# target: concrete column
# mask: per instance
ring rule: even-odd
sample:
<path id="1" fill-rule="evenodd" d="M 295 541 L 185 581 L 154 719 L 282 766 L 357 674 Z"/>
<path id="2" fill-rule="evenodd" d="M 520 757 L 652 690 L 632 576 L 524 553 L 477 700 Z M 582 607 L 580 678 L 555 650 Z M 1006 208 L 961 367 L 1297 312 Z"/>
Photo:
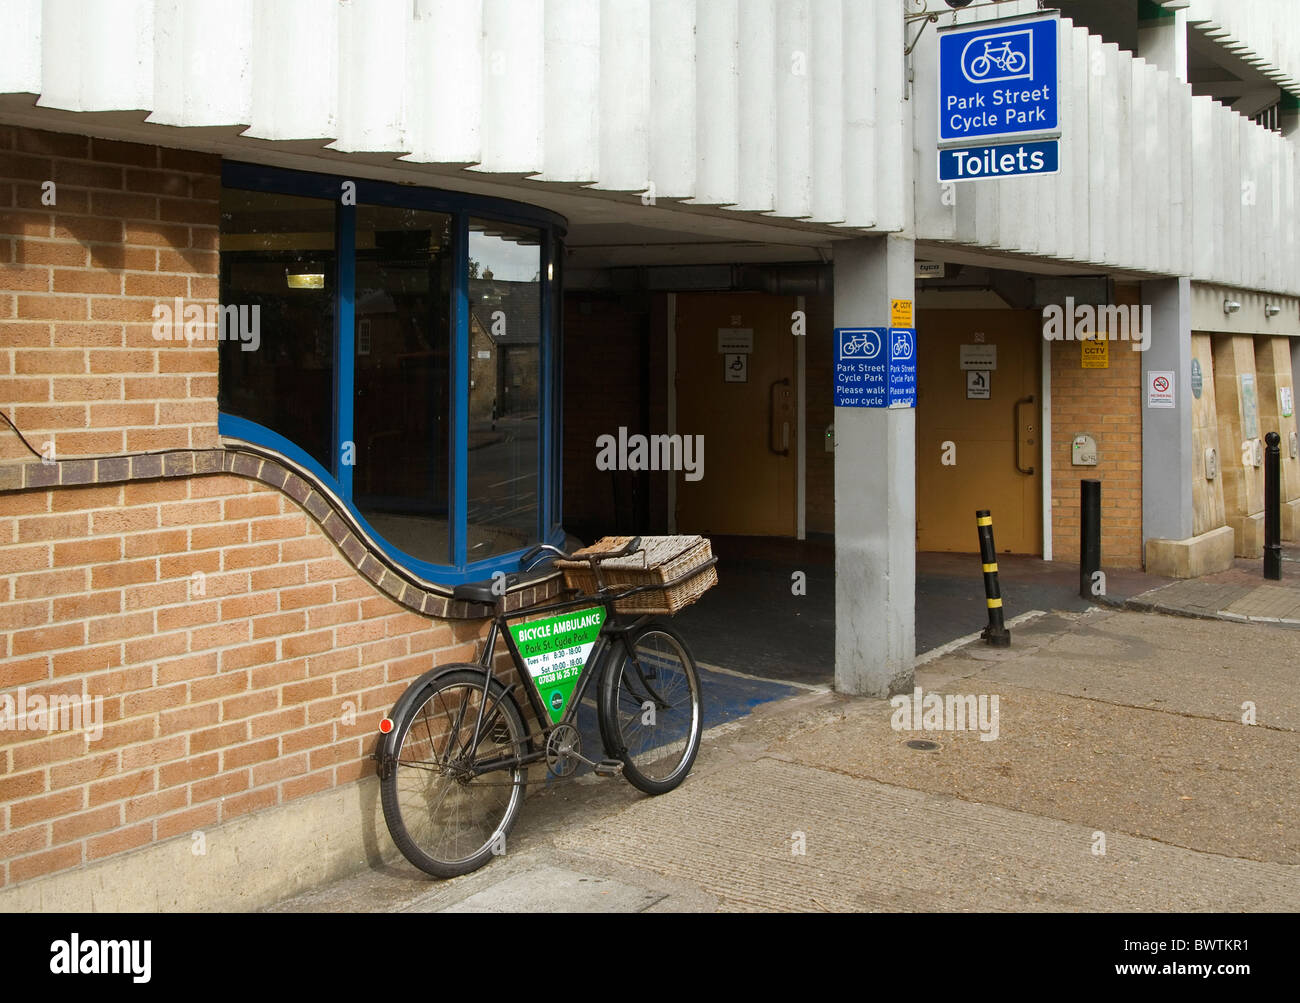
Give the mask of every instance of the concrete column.
<path id="1" fill-rule="evenodd" d="M 1193 439 L 1191 375 L 1192 344 L 1190 279 L 1180 278 L 1142 282 L 1141 296 L 1143 305 L 1150 305 L 1152 329 L 1149 344 L 1142 358 L 1143 546 L 1151 539 L 1183 541 L 1194 535 L 1193 470 Z M 1173 371 L 1176 406 L 1170 410 L 1147 407 L 1148 372 Z"/>
<path id="2" fill-rule="evenodd" d="M 842 692 L 880 697 L 912 689 L 915 652 L 915 549 L 916 529 L 915 468 L 915 411 L 911 408 L 888 409 L 835 407 L 836 689 Z M 887 236 L 836 242 L 834 253 L 834 326 L 888 326 L 891 299 L 914 299 L 914 242 L 909 238 Z"/>
<path id="3" fill-rule="evenodd" d="M 1185 9 L 1168 10 L 1159 8 L 1159 16 L 1139 21 L 1138 32 L 1138 56 L 1172 75 L 1179 81 L 1187 82 L 1187 25 Z"/>

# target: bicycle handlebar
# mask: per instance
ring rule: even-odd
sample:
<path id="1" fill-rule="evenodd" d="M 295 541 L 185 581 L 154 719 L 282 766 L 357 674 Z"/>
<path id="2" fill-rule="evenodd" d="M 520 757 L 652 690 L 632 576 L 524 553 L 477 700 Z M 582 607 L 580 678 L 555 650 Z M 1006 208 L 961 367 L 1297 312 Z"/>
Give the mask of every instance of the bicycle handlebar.
<path id="1" fill-rule="evenodd" d="M 589 561 L 593 566 L 599 562 L 624 556 L 634 552 L 640 548 L 641 536 L 633 536 L 623 547 L 617 550 L 586 556 L 578 558 L 552 545 L 546 544 L 540 544 L 533 547 L 520 558 L 520 571 L 530 570 L 533 559 L 544 552 L 549 551 L 562 559 L 571 561 L 582 560 Z"/>
<path id="2" fill-rule="evenodd" d="M 545 551 L 550 551 L 564 559 L 568 559 L 570 556 L 558 548 L 548 544 L 539 544 L 527 551 L 520 559 L 519 566 L 521 571 L 525 571 L 529 570 L 532 560 Z"/>

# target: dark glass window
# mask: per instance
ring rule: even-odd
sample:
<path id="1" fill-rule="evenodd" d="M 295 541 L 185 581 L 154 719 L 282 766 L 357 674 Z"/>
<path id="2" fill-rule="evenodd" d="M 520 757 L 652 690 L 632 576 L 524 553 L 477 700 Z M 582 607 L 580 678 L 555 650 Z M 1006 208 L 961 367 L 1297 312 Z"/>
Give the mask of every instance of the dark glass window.
<path id="1" fill-rule="evenodd" d="M 335 375 L 334 338 L 337 265 L 334 208 L 332 201 L 271 193 L 223 189 L 221 198 L 220 261 L 220 300 L 223 307 L 247 308 L 247 322 L 257 324 L 257 338 L 223 338 L 219 344 L 220 360 L 219 407 L 222 412 L 253 421 L 295 444 L 329 471 L 333 471 L 333 387 Z"/>
<path id="2" fill-rule="evenodd" d="M 468 471 L 469 486 L 468 543 L 470 561 L 528 546 L 539 535 L 539 435 L 542 233 L 535 228 L 515 227 L 475 218 L 469 224 L 470 385 Z"/>
<path id="3" fill-rule="evenodd" d="M 258 339 L 223 341 L 220 346 L 219 429 L 223 435 L 271 448 L 321 479 L 383 550 L 414 573 L 448 583 L 488 577 L 494 570 L 514 570 L 519 553 L 540 541 L 561 543 L 558 406 L 559 217 L 515 203 L 404 186 L 229 163 L 222 166 L 220 296 L 224 308 L 257 307 Z"/>
<path id="4" fill-rule="evenodd" d="M 450 298 L 454 266 L 452 216 L 407 208 L 359 205 L 356 228 L 354 427 L 356 454 L 352 492 L 358 508 L 374 530 L 403 552 L 433 564 L 449 564 L 450 540 L 448 520 L 449 425 Z"/>

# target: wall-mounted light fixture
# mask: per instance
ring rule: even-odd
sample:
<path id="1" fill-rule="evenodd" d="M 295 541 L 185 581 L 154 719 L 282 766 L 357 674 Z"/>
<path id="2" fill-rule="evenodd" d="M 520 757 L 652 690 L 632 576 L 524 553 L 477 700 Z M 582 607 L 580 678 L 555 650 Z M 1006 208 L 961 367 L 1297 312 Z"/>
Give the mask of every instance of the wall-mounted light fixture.
<path id="1" fill-rule="evenodd" d="M 1237 312 L 1241 309 L 1241 303 L 1238 301 L 1229 299 L 1225 299 L 1223 305 L 1225 315 L 1231 314 Z"/>
<path id="2" fill-rule="evenodd" d="M 1267 319 L 1277 315 L 1281 312 L 1281 307 L 1270 303 L 1265 305 L 1264 310 Z"/>
<path id="3" fill-rule="evenodd" d="M 295 289 L 324 289 L 324 272 L 313 270 L 318 266 L 308 265 L 306 266 L 292 266 L 286 270 L 286 279 L 288 288 Z"/>

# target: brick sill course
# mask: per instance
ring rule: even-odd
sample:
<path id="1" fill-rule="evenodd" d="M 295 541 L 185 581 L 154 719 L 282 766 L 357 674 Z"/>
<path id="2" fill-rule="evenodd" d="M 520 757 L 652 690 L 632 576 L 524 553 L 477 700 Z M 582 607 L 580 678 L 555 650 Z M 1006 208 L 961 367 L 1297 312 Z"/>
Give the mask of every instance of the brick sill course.
<path id="1" fill-rule="evenodd" d="M 255 480 L 281 491 L 303 508 L 321 527 L 350 564 L 381 591 L 411 611 L 440 619 L 482 619 L 489 615 L 482 606 L 454 600 L 450 589 L 419 583 L 381 551 L 372 546 L 346 510 L 311 479 L 269 457 L 233 446 L 220 449 L 183 450 L 48 462 L 42 461 L 0 463 L 0 494 L 40 490 L 229 473 Z M 524 608 L 560 595 L 564 588 L 562 575 L 558 572 L 551 576 L 508 591 L 504 599 L 506 612 Z"/>

